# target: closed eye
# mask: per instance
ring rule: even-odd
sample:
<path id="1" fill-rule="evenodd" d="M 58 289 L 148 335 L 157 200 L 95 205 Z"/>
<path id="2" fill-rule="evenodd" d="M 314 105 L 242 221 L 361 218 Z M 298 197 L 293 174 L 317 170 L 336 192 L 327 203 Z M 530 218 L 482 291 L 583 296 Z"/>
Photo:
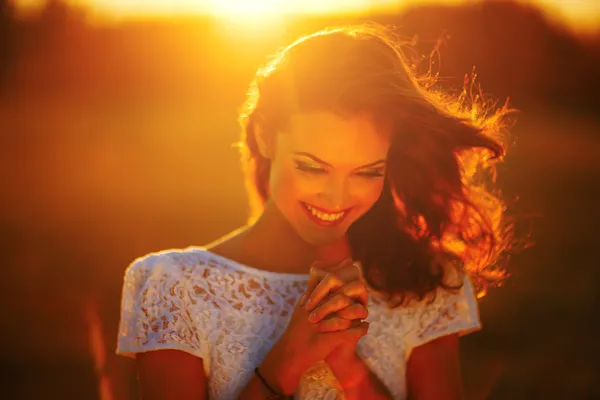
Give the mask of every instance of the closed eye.
<path id="1" fill-rule="evenodd" d="M 321 167 L 316 166 L 305 163 L 300 161 L 296 161 L 296 168 L 301 171 L 306 173 L 315 174 L 323 174 L 327 172 L 327 170 Z"/>
<path id="2" fill-rule="evenodd" d="M 371 178 L 382 177 L 384 176 L 383 170 L 378 168 L 376 169 L 369 169 L 357 172 L 356 174 L 359 176 Z"/>

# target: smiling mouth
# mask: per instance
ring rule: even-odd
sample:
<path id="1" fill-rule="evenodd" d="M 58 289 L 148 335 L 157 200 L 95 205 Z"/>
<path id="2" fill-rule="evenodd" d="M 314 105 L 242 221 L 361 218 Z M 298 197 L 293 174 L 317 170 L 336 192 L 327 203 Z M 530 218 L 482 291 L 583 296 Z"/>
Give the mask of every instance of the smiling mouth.
<path id="1" fill-rule="evenodd" d="M 303 207 L 311 219 L 321 225 L 329 226 L 339 224 L 349 212 L 350 208 L 337 212 L 328 212 L 303 202 L 301 202 Z"/>

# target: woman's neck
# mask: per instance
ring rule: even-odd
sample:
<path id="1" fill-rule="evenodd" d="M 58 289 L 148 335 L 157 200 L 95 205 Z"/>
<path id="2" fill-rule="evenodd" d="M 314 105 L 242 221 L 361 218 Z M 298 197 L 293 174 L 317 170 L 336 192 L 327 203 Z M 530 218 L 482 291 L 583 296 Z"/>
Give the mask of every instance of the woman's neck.
<path id="1" fill-rule="evenodd" d="M 256 223 L 243 232 L 239 238 L 243 246 L 257 258 L 261 259 L 259 263 L 265 265 L 270 269 L 276 269 L 281 272 L 298 273 L 309 273 L 311 264 L 316 261 L 335 266 L 351 255 L 350 247 L 345 237 L 340 238 L 340 240 L 324 246 L 315 246 L 308 243 L 301 238 L 293 228 L 289 222 L 281 213 L 274 204 L 267 203 L 263 213 Z"/>
<path id="2" fill-rule="evenodd" d="M 345 259 L 352 256 L 351 248 L 345 236 L 339 240 L 333 243 L 323 246 L 317 248 L 315 260 L 325 263 L 325 264 L 336 265 L 343 261 Z"/>

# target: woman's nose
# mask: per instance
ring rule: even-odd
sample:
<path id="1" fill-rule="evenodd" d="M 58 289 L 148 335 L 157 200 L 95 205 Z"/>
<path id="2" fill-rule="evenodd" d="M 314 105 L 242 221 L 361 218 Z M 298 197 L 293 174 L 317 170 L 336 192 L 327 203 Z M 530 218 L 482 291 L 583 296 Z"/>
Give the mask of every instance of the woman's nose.
<path id="1" fill-rule="evenodd" d="M 323 202 L 323 207 L 327 207 L 331 211 L 339 211 L 345 208 L 347 203 L 348 193 L 348 183 L 346 179 L 330 179 L 324 186 L 320 194 L 321 199 Z"/>

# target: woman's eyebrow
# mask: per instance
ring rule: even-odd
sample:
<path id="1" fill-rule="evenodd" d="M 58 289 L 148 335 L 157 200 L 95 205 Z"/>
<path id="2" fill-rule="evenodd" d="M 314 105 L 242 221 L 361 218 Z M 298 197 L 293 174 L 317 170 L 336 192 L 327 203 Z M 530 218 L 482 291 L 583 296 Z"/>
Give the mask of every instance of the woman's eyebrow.
<path id="1" fill-rule="evenodd" d="M 329 167 L 332 167 L 332 165 L 314 155 L 310 153 L 306 152 L 296 152 L 293 154 L 297 155 L 304 156 L 309 158 L 316 162 Z"/>
<path id="2" fill-rule="evenodd" d="M 370 168 L 377 166 L 381 165 L 379 164 L 383 164 L 387 161 L 385 159 L 381 159 L 374 162 L 358 167 L 357 169 L 361 169 Z"/>
<path id="3" fill-rule="evenodd" d="M 313 154 L 306 152 L 294 152 L 293 154 L 307 157 L 320 164 L 325 165 L 323 166 L 333 167 L 331 164 L 321 159 Z M 367 168 L 371 168 L 379 165 L 385 163 L 386 159 L 381 159 L 370 163 L 356 168 L 356 170 L 358 170 Z"/>

